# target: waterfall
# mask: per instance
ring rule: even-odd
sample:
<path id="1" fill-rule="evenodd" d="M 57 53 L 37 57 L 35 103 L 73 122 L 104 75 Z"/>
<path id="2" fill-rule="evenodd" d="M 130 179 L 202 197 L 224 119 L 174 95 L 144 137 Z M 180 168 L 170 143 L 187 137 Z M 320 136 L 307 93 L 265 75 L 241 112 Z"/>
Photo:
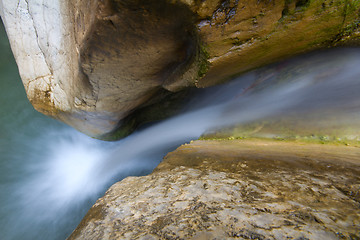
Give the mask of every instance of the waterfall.
<path id="1" fill-rule="evenodd" d="M 113 183 L 131 175 L 148 175 L 160 162 L 167 152 L 175 149 L 180 145 L 200 137 L 203 133 L 212 129 L 253 122 L 262 119 L 272 118 L 289 114 L 305 115 L 314 113 L 325 117 L 338 116 L 331 124 L 342 125 L 360 120 L 360 49 L 340 49 L 327 52 L 321 52 L 285 62 L 286 65 L 297 66 L 305 66 L 310 70 L 284 80 L 280 80 L 281 64 L 272 66 L 262 75 L 252 72 L 237 78 L 228 84 L 200 91 L 198 95 L 192 99 L 182 113 L 169 119 L 148 126 L 117 142 L 104 142 L 90 138 L 60 123 L 34 112 L 24 99 L 14 105 L 13 112 L 23 112 L 1 120 L 3 125 L 1 143 L 2 152 L 1 164 L 2 174 L 8 175 L 1 177 L 1 225 L 2 239 L 64 239 L 74 229 L 91 205 Z"/>

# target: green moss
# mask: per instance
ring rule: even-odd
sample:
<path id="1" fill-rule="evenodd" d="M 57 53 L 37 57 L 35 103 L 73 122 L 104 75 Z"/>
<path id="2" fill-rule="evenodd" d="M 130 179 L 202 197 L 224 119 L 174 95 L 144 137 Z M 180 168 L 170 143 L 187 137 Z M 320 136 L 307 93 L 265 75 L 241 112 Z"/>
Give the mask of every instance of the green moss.
<path id="1" fill-rule="evenodd" d="M 345 1 L 344 12 L 344 16 L 347 16 L 352 14 L 358 12 L 359 15 L 360 13 L 359 9 L 360 7 L 360 0 L 347 0 Z"/>
<path id="2" fill-rule="evenodd" d="M 259 121 L 247 124 L 243 124 L 221 129 L 216 129 L 201 136 L 200 140 L 223 140 L 246 139 L 256 139 L 278 141 L 284 141 L 308 143 L 354 146 L 360 147 L 360 137 L 359 124 L 352 126 L 338 126 L 329 124 L 325 125 L 317 118 L 313 119 L 307 118 L 303 119 L 295 116 L 292 118 L 280 119 Z"/>
<path id="3" fill-rule="evenodd" d="M 209 68 L 210 63 L 209 63 L 208 59 L 210 58 L 210 55 L 207 49 L 207 46 L 200 44 L 199 53 L 199 61 L 198 59 L 199 66 L 198 75 L 198 79 L 202 78 L 207 72 Z"/>
<path id="4" fill-rule="evenodd" d="M 339 34 L 337 34 L 331 42 L 332 42 L 331 45 L 335 46 L 339 44 L 346 44 L 346 42 L 349 42 L 351 46 L 352 45 L 359 45 L 360 43 L 360 37 L 358 33 L 356 34 L 354 33 L 359 32 L 360 28 L 360 19 L 357 20 L 347 25 L 343 28 L 342 29 Z M 350 41 L 353 40 L 353 42 Z"/>
<path id="5" fill-rule="evenodd" d="M 233 137 L 235 136 L 225 137 L 205 136 L 201 136 L 198 140 L 215 140 L 219 141 L 244 140 L 258 140 L 275 141 L 294 142 L 298 143 L 315 144 L 345 146 L 347 146 L 360 147 L 360 141 L 358 140 L 345 139 L 337 138 L 331 138 L 327 136 L 309 136 L 305 137 L 297 136 L 291 136 L 285 137 L 279 136 L 275 136 L 271 138 L 265 137 L 243 136 Z"/>
<path id="6" fill-rule="evenodd" d="M 360 20 L 358 20 L 344 27 L 339 35 L 341 37 L 347 36 L 351 35 L 355 31 L 360 28 Z"/>

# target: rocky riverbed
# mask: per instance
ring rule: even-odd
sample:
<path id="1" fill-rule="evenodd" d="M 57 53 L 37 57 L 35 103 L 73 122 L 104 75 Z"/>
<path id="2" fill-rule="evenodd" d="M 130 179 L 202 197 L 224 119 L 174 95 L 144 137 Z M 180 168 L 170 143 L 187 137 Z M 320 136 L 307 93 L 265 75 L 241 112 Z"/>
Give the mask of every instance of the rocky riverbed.
<path id="1" fill-rule="evenodd" d="M 325 145 L 253 139 L 254 140 L 216 140 L 196 141 L 182 146 L 167 155 L 164 160 L 150 175 L 141 177 L 129 177 L 113 185 L 93 206 L 69 239 L 233 239 L 356 239 L 360 237 L 360 148 L 351 146 Z"/>

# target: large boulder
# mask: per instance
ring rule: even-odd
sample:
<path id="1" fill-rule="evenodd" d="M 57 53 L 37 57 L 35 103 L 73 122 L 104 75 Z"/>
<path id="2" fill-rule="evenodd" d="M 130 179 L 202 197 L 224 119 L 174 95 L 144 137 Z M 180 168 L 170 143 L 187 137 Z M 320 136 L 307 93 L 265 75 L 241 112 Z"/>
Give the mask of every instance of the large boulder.
<path id="1" fill-rule="evenodd" d="M 92 207 L 69 239 L 284 239 L 358 239 L 360 231 L 360 214 L 359 210 L 360 196 L 360 150 L 356 147 L 325 145 L 321 147 L 317 145 L 259 140 L 223 140 L 221 141 L 197 141 L 179 148 L 166 156 L 164 160 L 151 175 L 140 177 L 129 177 L 113 185 Z"/>
<path id="2" fill-rule="evenodd" d="M 149 119 L 139 117 L 141 113 L 140 109 L 147 109 L 175 92 L 192 86 L 205 87 L 220 83 L 235 75 L 284 58 L 307 51 L 336 45 L 359 44 L 359 1 L 310 1 L 306 0 L 270 1 L 209 0 L 203 1 L 181 0 L 176 1 L 168 0 L 100 0 L 80 1 L 0 0 L 0 14 L 5 25 L 27 95 L 30 101 L 38 111 L 58 119 L 91 136 L 99 138 L 111 138 L 119 128 L 119 138 L 128 133 L 140 120 L 133 121 L 132 116 L 135 112 L 137 119 Z"/>
<path id="3" fill-rule="evenodd" d="M 193 85 L 193 74 L 186 73 L 193 70 L 193 65 L 197 52 L 197 39 L 192 12 L 184 6 L 160 1 L 152 2 L 142 1 L 29 1 L 1 1 L 1 13 L 29 100 L 37 110 L 61 120 L 91 136 L 98 137 L 115 129 L 120 121 L 136 108 L 158 100 L 169 91 L 177 91 L 181 88 Z"/>

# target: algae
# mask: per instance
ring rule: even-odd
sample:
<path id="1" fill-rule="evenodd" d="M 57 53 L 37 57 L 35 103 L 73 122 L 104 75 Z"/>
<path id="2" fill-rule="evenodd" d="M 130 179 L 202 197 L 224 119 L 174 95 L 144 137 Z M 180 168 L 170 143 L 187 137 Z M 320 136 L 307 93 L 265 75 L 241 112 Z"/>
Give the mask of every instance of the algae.
<path id="1" fill-rule="evenodd" d="M 242 125 L 236 125 L 231 127 L 209 131 L 201 136 L 198 140 L 242 140 L 240 139 L 253 140 L 257 139 L 261 140 L 280 141 L 315 144 L 319 144 L 338 145 L 360 147 L 360 133 L 359 128 L 352 126 L 341 128 L 325 128 L 323 129 L 314 127 L 314 128 L 305 127 L 300 123 L 307 120 L 302 119 L 296 122 L 293 118 L 292 121 L 283 121 L 279 120 L 267 121 L 260 121 Z"/>
<path id="2" fill-rule="evenodd" d="M 209 68 L 210 64 L 208 60 L 210 57 L 210 55 L 208 51 L 208 47 L 204 44 L 200 44 L 199 50 L 198 65 L 199 67 L 198 74 L 197 78 L 199 79 L 203 77 L 207 72 Z"/>

